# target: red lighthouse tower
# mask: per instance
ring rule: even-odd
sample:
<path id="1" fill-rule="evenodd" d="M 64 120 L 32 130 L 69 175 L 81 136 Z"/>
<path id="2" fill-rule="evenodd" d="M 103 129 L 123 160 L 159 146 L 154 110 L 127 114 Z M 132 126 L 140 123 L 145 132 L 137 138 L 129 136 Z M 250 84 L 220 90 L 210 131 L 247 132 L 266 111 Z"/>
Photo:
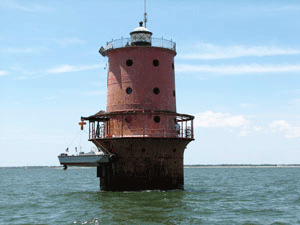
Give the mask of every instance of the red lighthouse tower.
<path id="1" fill-rule="evenodd" d="M 101 47 L 99 51 L 101 55 L 108 58 L 107 99 L 106 111 L 103 110 L 89 117 L 82 117 L 82 120 L 89 121 L 89 140 L 93 142 L 99 150 L 110 156 L 108 162 L 99 163 L 97 167 L 97 175 L 100 179 L 100 190 L 124 191 L 161 189 L 165 190 L 176 189 L 183 189 L 184 185 L 183 164 L 183 154 L 188 143 L 194 139 L 193 132 L 193 122 L 194 116 L 176 113 L 176 105 L 174 59 L 176 52 L 176 44 L 168 40 L 152 38 L 152 34 L 142 23 L 130 33 L 130 38 L 114 40 L 107 43 L 105 47 Z"/>

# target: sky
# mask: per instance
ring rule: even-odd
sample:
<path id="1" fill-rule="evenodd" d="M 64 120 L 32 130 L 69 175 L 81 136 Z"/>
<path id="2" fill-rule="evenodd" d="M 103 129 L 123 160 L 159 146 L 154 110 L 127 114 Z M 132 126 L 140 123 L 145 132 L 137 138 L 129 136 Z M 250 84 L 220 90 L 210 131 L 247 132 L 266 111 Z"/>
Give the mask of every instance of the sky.
<path id="1" fill-rule="evenodd" d="M 243 0 L 210 1 L 192 0 L 179 1 L 175 0 L 147 0 L 148 21 L 147 28 L 153 32 L 153 37 L 176 41 L 177 53 L 175 61 L 177 112 L 195 115 L 195 141 L 191 142 L 185 150 L 184 164 L 289 164 L 300 163 L 300 5 L 299 1 Z M 74 0 L 47 0 L 43 1 L 31 0 L 0 0 L 0 166 L 59 166 L 57 156 L 68 147 L 81 146 L 84 151 L 89 151 L 93 145 L 87 141 L 87 127 L 81 132 L 78 123 L 82 116 L 88 116 L 106 108 L 106 99 L 107 59 L 98 53 L 99 48 L 112 39 L 126 38 L 143 18 L 144 8 L 144 0 L 113 1 L 95 0 L 84 1 Z"/>

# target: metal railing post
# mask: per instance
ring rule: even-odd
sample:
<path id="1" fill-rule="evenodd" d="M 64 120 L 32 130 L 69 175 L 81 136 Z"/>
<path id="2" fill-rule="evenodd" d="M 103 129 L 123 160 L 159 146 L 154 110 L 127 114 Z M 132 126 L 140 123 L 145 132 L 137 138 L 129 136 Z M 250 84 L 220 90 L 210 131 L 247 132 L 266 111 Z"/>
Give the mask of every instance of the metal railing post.
<path id="1" fill-rule="evenodd" d="M 194 134 L 193 123 L 193 118 L 191 121 L 191 137 L 194 138 Z"/>
<path id="2" fill-rule="evenodd" d="M 122 139 L 123 137 L 123 114 L 122 116 Z"/>
<path id="3" fill-rule="evenodd" d="M 91 139 L 91 129 L 90 120 L 89 123 L 89 139 Z"/>

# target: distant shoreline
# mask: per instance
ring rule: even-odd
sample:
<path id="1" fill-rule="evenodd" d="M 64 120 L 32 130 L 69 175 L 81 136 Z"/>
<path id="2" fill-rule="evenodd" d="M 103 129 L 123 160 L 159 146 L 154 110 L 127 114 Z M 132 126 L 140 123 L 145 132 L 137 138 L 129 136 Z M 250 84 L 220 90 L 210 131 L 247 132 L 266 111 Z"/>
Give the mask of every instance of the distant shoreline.
<path id="1" fill-rule="evenodd" d="M 300 168 L 300 164 L 196 164 L 194 165 L 184 165 L 184 168 Z M 0 169 L 7 169 L 28 168 L 38 169 L 39 168 L 47 168 L 60 169 L 64 167 L 62 166 L 10 166 L 8 167 L 0 167 Z M 88 167 L 68 167 L 71 168 L 90 168 Z"/>
<path id="2" fill-rule="evenodd" d="M 184 168 L 300 168 L 300 164 L 221 164 L 203 165 L 199 164 L 201 165 L 184 165 Z"/>

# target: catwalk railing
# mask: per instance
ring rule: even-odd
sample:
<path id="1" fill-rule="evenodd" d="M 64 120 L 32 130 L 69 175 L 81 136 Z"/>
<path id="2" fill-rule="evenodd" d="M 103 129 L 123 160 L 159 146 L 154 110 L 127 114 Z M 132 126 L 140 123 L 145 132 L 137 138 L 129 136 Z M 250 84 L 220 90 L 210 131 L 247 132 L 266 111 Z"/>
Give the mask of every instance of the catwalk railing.
<path id="1" fill-rule="evenodd" d="M 105 113 L 104 111 L 100 111 L 100 112 L 94 115 L 87 117 L 82 117 L 82 121 L 83 120 L 89 121 L 89 139 L 118 138 L 144 137 L 155 138 L 165 137 L 166 138 L 183 138 L 194 139 L 193 125 L 193 121 L 194 117 L 190 115 L 184 114 L 180 114 L 172 112 L 154 111 L 115 112 L 111 113 Z M 132 123 L 131 116 L 138 118 L 139 122 Z M 165 123 L 160 125 L 160 116 L 164 118 Z M 150 116 L 153 116 L 154 121 L 144 120 Z M 159 120 L 155 122 L 155 118 L 158 118 Z"/>
<path id="2" fill-rule="evenodd" d="M 99 51 L 102 55 L 105 54 L 106 51 L 114 49 L 126 47 L 135 46 L 135 45 L 131 40 L 130 38 L 122 38 L 120 39 L 113 40 L 109 42 L 108 41 L 104 49 L 102 46 L 101 49 Z M 167 40 L 162 38 L 151 38 L 151 46 L 154 47 L 159 47 L 169 49 L 175 51 L 176 51 L 176 43 L 171 40 Z"/>
<path id="3" fill-rule="evenodd" d="M 109 123 L 107 123 L 96 121 L 89 121 L 89 139 L 118 138 L 141 137 L 150 137 L 157 138 L 161 137 L 168 138 L 189 138 L 193 139 L 194 138 L 192 121 L 186 121 L 178 122 L 177 129 L 174 125 L 174 129 L 166 129 L 162 128 L 158 129 L 153 129 L 144 127 L 131 129 L 121 127 L 120 129 L 116 129 L 112 130 L 109 125 Z"/>
<path id="4" fill-rule="evenodd" d="M 108 130 L 107 131 L 105 126 L 101 125 L 102 126 L 95 126 L 95 122 L 91 122 L 90 125 L 89 135 L 89 139 L 93 139 L 114 138 L 122 138 L 143 137 L 149 137 L 158 138 L 162 137 L 167 138 L 193 138 L 193 133 L 191 128 L 190 127 L 182 128 L 178 131 L 171 129 L 173 130 L 161 129 L 130 129 L 126 131 L 132 131 L 132 134 L 125 134 L 122 132 L 117 132 L 120 134 L 111 134 Z"/>

